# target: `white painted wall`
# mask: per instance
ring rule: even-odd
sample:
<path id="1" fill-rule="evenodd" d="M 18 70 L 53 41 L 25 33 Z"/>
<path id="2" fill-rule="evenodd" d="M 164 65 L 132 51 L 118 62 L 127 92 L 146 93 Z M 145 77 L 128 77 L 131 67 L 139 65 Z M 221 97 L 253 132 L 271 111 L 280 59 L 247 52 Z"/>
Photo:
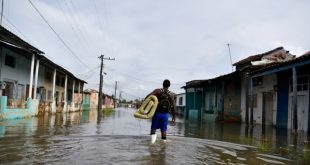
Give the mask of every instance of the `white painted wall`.
<path id="1" fill-rule="evenodd" d="M 25 91 L 26 89 L 26 84 L 29 84 L 29 80 L 31 63 L 31 55 L 28 60 L 27 58 L 14 52 L 9 50 L 10 49 L 3 48 L 1 58 L 2 58 L 1 63 L 2 61 L 1 76 L 1 81 L 12 80 L 17 81 L 18 84 L 22 84 L 25 85 Z M 5 58 L 6 54 L 8 54 L 14 57 L 15 57 L 15 68 L 5 65 Z"/>
<path id="2" fill-rule="evenodd" d="M 39 75 L 38 82 L 38 87 L 42 87 L 43 86 L 46 90 L 46 95 L 48 95 L 48 91 L 51 91 L 52 93 L 53 85 L 53 70 L 43 65 L 40 65 Z M 56 85 L 55 89 L 55 93 L 58 92 L 59 94 L 59 99 L 57 100 L 61 101 L 62 97 L 62 93 L 64 93 L 64 89 L 66 88 L 59 86 Z M 46 71 L 50 72 L 51 74 L 51 81 L 49 81 L 46 79 L 45 78 Z M 58 72 L 57 71 L 57 76 L 60 76 L 65 77 L 64 75 Z M 49 100 L 47 101 L 53 101 L 51 100 L 53 99 Z"/>
<path id="3" fill-rule="evenodd" d="M 186 95 L 187 94 L 184 93 L 176 95 L 176 106 L 185 106 L 186 100 Z M 182 97 L 183 98 L 183 102 L 181 105 L 179 102 L 179 98 Z"/>
<path id="4" fill-rule="evenodd" d="M 254 123 L 261 124 L 262 124 L 262 118 L 263 100 L 263 92 L 273 92 L 273 122 L 274 126 L 276 123 L 276 119 L 277 107 L 276 109 L 277 103 L 277 94 L 275 90 L 274 92 L 274 85 L 278 84 L 277 83 L 277 79 L 276 74 L 271 74 L 273 75 L 269 75 L 263 76 L 263 84 L 259 86 L 253 87 L 253 94 L 256 94 L 257 96 L 257 107 L 254 107 L 253 110 L 253 117 Z"/>

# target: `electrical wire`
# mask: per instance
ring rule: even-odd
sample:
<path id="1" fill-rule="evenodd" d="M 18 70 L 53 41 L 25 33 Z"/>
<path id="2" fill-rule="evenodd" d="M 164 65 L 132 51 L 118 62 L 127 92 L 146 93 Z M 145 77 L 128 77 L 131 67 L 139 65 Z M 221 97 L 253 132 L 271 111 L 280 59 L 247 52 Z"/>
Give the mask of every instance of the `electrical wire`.
<path id="1" fill-rule="evenodd" d="M 31 0 L 28 0 L 28 1 L 31 5 L 37 12 L 44 21 L 54 33 L 57 37 L 69 51 L 73 56 L 78 61 L 86 67 L 89 68 L 74 52 L 68 45 L 60 36 L 49 23 L 47 20 L 39 10 L 34 4 Z"/>
<path id="2" fill-rule="evenodd" d="M 64 9 L 60 3 L 59 0 L 55 1 L 57 2 L 57 4 L 61 11 L 63 15 L 73 32 L 77 37 L 80 42 L 81 43 L 82 43 L 86 50 L 87 50 L 93 54 L 95 54 L 91 48 L 89 46 L 85 38 L 83 37 L 81 31 L 79 34 L 78 32 L 74 26 L 73 27 L 72 23 L 68 17 L 68 16 L 69 15 L 65 14 L 65 10 Z M 69 13 L 71 18 L 71 20 L 75 20 L 71 14 L 72 13 Z"/>

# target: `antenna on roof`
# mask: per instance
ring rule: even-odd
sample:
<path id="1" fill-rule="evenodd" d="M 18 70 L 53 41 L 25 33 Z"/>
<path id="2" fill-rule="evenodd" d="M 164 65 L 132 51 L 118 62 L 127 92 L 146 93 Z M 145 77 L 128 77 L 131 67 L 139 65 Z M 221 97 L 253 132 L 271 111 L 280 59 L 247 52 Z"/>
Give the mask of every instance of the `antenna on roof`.
<path id="1" fill-rule="evenodd" d="M 228 43 L 227 45 L 228 47 L 230 60 L 232 69 L 232 73 L 233 71 L 233 66 L 232 61 L 230 48 L 230 44 Z"/>

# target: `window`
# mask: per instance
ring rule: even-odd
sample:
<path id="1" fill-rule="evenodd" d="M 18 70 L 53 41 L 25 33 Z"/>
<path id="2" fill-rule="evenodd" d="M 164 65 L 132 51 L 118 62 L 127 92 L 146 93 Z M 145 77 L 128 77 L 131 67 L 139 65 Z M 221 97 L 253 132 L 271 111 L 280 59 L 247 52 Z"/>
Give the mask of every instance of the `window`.
<path id="1" fill-rule="evenodd" d="M 307 91 L 308 89 L 308 84 L 309 86 L 308 79 L 308 75 L 300 75 L 302 76 L 298 76 L 297 79 L 297 91 Z M 292 78 L 290 78 L 289 82 L 290 88 L 291 93 L 293 90 L 293 82 Z"/>
<path id="2" fill-rule="evenodd" d="M 41 91 L 41 96 L 42 98 L 41 99 L 45 101 L 46 101 L 46 89 L 42 88 Z"/>
<path id="3" fill-rule="evenodd" d="M 52 100 L 52 91 L 48 90 L 48 100 Z"/>
<path id="4" fill-rule="evenodd" d="M 61 80 L 61 87 L 64 87 L 65 85 L 65 80 L 64 76 Z"/>
<path id="5" fill-rule="evenodd" d="M 51 72 L 47 71 L 45 73 L 45 80 L 48 80 L 46 81 L 51 82 L 52 80 L 52 76 Z"/>
<path id="6" fill-rule="evenodd" d="M 18 88 L 17 99 L 24 99 L 25 96 L 24 91 L 24 85 L 20 84 L 18 84 Z"/>
<path id="7" fill-rule="evenodd" d="M 60 86 L 60 77 L 58 76 L 56 76 L 56 86 Z"/>
<path id="8" fill-rule="evenodd" d="M 16 63 L 15 59 L 16 58 L 10 55 L 6 54 L 5 59 L 5 65 L 15 68 Z"/>
<path id="9" fill-rule="evenodd" d="M 263 84 L 263 81 L 262 77 L 256 77 L 254 78 L 253 79 L 253 86 L 259 86 Z"/>
<path id="10" fill-rule="evenodd" d="M 180 97 L 179 100 L 179 105 L 183 105 L 183 97 Z"/>

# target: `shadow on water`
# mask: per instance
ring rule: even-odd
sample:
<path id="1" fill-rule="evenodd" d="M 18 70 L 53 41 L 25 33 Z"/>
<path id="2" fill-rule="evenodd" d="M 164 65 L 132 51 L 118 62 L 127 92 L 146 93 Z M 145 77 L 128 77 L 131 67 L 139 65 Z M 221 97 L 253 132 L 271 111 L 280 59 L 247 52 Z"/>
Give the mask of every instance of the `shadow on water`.
<path id="1" fill-rule="evenodd" d="M 108 114 L 103 114 L 98 119 L 97 110 L 84 111 L 66 114 L 59 113 L 52 115 L 47 113 L 37 117 L 27 119 L 13 120 L 9 120 L 0 122 L 0 164 L 57 164 L 61 163 L 70 164 L 309 164 L 309 146 L 307 143 L 307 135 L 300 133 L 293 135 L 287 130 L 275 129 L 271 127 L 264 127 L 259 126 L 249 127 L 243 124 L 229 123 L 216 123 L 209 119 L 200 121 L 194 120 L 185 120 L 178 118 L 175 126 L 168 124 L 168 142 L 163 142 L 160 138 L 160 132 L 158 131 L 158 138 L 155 144 L 151 145 L 149 139 L 150 120 L 144 120 L 133 118 L 134 109 L 115 109 L 117 110 Z"/>

